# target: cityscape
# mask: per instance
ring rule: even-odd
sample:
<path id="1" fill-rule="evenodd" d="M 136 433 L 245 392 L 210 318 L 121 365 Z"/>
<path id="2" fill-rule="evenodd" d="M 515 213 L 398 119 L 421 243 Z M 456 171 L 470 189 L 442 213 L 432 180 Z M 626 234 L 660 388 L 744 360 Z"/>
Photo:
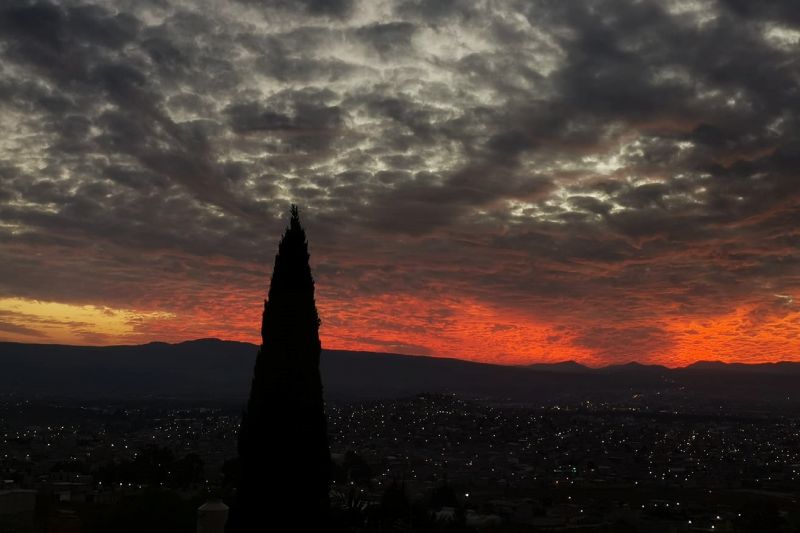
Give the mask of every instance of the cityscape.
<path id="1" fill-rule="evenodd" d="M 800 507 L 796 490 L 800 479 L 800 416 L 770 412 L 741 414 L 737 409 L 669 413 L 657 405 L 593 402 L 535 406 L 511 405 L 438 393 L 397 399 L 330 403 L 327 410 L 333 467 L 332 506 L 341 513 L 357 512 L 364 531 L 379 530 L 374 521 L 391 521 L 396 530 L 467 531 L 728 531 L 796 531 L 800 523 Z M 86 402 L 5 395 L 0 403 L 2 444 L 0 502 L 2 531 L 30 532 L 48 522 L 51 531 L 108 531 L 112 522 L 116 531 L 195 531 L 196 509 L 208 499 L 228 496 L 236 467 L 236 436 L 241 416 L 236 405 L 183 405 L 166 402 Z M 379 510 L 390 506 L 394 515 Z"/>
<path id="2" fill-rule="evenodd" d="M 800 0 L 0 0 L 0 533 L 800 533 Z"/>

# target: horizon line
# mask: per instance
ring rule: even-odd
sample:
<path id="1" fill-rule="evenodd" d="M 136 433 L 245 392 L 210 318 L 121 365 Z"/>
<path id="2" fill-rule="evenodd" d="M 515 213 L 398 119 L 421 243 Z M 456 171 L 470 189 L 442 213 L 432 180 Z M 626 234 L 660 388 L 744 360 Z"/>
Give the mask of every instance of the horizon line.
<path id="1" fill-rule="evenodd" d="M 540 365 L 547 366 L 553 366 L 567 364 L 574 364 L 590 370 L 599 370 L 607 368 L 635 365 L 646 367 L 658 367 L 672 370 L 687 368 L 700 363 L 711 363 L 725 365 L 743 365 L 748 366 L 790 364 L 800 364 L 800 361 L 783 360 L 754 362 L 736 361 L 724 361 L 720 359 L 699 359 L 683 366 L 670 366 L 658 363 L 645 363 L 635 360 L 629 360 L 625 362 L 611 363 L 598 366 L 583 363 L 574 359 L 567 359 L 555 361 L 535 361 L 515 364 L 494 362 L 478 361 L 449 356 L 366 350 L 358 350 L 334 348 L 327 348 L 323 346 L 321 350 L 382 355 L 393 355 L 407 357 L 418 357 L 432 359 L 443 359 L 475 364 L 518 368 L 522 368 Z M 58 346 L 78 348 L 105 348 L 146 346 L 150 344 L 163 344 L 172 346 L 196 342 L 211 341 L 230 343 L 246 344 L 258 347 L 257 343 L 232 339 L 224 339 L 217 337 L 203 337 L 178 341 L 167 341 L 155 340 L 141 343 L 121 344 L 71 344 L 55 342 L 25 342 L 0 339 L 0 344 L 11 344 L 47 346 Z"/>

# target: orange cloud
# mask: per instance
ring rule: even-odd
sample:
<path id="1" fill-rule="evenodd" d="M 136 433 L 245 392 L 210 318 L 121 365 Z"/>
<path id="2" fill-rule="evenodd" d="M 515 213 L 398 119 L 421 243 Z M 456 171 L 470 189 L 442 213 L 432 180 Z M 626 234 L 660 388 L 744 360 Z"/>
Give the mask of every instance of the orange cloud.
<path id="1" fill-rule="evenodd" d="M 800 311 L 794 308 L 791 296 L 783 296 L 775 306 L 743 304 L 726 314 L 686 318 L 666 314 L 623 325 L 598 319 L 589 323 L 584 316 L 570 321 L 568 312 L 548 319 L 466 297 L 451 296 L 442 291 L 425 298 L 416 295 L 387 293 L 348 300 L 317 297 L 322 320 L 321 337 L 325 348 L 431 355 L 502 364 L 519 364 L 573 360 L 594 366 L 636 360 L 679 367 L 700 360 L 759 362 L 782 360 L 800 360 Z M 263 300 L 237 287 L 223 287 L 206 295 L 208 300 L 173 301 L 169 311 L 122 309 L 11 298 L 0 299 L 0 339 L 24 342 L 45 342 L 95 345 L 140 343 L 158 340 L 174 342 L 209 336 L 257 343 Z"/>
<path id="2" fill-rule="evenodd" d="M 783 360 L 788 361 L 800 361 L 800 310 L 791 309 L 777 310 L 752 304 L 739 306 L 729 314 L 714 317 L 690 320 L 677 320 L 668 326 L 669 331 L 673 333 L 676 343 L 674 349 L 663 356 L 671 365 L 683 365 L 699 360 L 718 360 L 757 363 Z"/>

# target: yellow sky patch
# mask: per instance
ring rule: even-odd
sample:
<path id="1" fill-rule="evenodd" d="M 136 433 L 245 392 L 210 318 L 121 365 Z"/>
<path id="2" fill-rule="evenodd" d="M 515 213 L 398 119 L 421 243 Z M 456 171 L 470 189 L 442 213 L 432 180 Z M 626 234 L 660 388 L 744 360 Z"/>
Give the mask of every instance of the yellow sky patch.
<path id="1" fill-rule="evenodd" d="M 57 302 L 49 302 L 20 298 L 0 298 L 0 339 L 8 341 L 77 344 L 109 344 L 129 342 L 145 322 L 173 318 L 174 314 L 162 312 L 148 312 L 126 309 L 117 309 L 104 306 L 66 304 Z"/>

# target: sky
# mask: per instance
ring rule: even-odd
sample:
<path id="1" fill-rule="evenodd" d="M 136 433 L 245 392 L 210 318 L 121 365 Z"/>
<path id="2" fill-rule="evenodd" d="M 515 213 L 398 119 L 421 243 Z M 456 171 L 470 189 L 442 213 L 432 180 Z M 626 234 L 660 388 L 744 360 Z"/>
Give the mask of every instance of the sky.
<path id="1" fill-rule="evenodd" d="M 749 0 L 391 0 L 107 0 L 61 2 L 4 0 L 0 13 L 0 340 L 105 345 L 214 337 L 259 342 L 260 318 L 277 247 L 292 202 L 299 204 L 309 240 L 323 347 L 433 355 L 507 364 L 569 360 L 598 365 L 632 361 L 679 366 L 698 360 L 757 362 L 800 359 L 800 119 L 800 4 L 795 0 L 756 2 Z"/>

